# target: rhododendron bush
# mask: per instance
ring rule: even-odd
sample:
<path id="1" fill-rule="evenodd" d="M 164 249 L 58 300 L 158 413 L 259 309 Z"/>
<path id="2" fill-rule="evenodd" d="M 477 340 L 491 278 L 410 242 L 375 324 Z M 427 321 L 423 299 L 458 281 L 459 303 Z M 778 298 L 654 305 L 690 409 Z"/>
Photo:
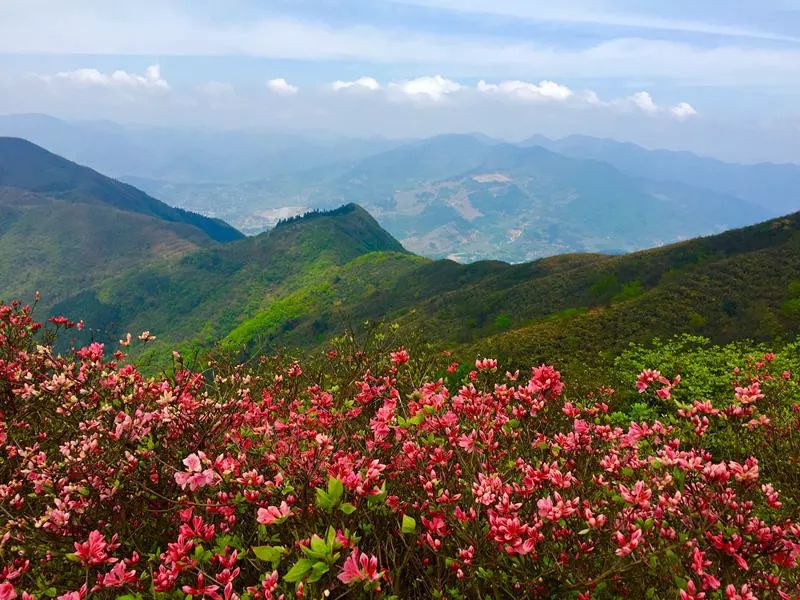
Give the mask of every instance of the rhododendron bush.
<path id="1" fill-rule="evenodd" d="M 342 342 L 318 359 L 261 358 L 246 366 L 214 362 L 202 374 L 185 369 L 178 358 L 174 374 L 146 379 L 117 352 L 96 343 L 57 357 L 24 306 L 0 307 L 0 598 L 260 598 L 321 597 L 476 598 L 480 597 L 748 599 L 800 597 L 800 553 L 797 385 L 793 373 L 772 373 L 768 359 L 731 374 L 730 394 L 710 401 L 678 400 L 680 374 L 639 373 L 638 392 L 672 408 L 655 421 L 613 425 L 610 415 L 619 400 L 609 388 L 575 398 L 557 370 L 544 364 L 525 372 L 505 373 L 496 360 L 480 358 L 462 381 L 451 356 L 415 355 L 414 347 L 364 353 Z M 72 325 L 57 318 L 48 328 Z"/>

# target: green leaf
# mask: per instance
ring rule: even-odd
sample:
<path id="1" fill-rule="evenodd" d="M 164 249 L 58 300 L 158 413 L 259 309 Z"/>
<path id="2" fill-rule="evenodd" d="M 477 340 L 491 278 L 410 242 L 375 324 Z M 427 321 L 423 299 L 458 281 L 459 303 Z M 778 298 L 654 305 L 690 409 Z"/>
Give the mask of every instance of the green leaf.
<path id="1" fill-rule="evenodd" d="M 309 582 L 315 582 L 320 580 L 324 574 L 325 574 L 329 571 L 329 567 L 326 563 L 322 562 L 316 562 L 312 568 L 312 572 L 309 578 Z"/>
<path id="2" fill-rule="evenodd" d="M 423 411 L 419 411 L 416 415 L 407 419 L 407 424 L 412 424 L 418 426 L 424 421 L 426 416 Z"/>
<path id="3" fill-rule="evenodd" d="M 343 503 L 340 507 L 341 512 L 342 512 L 347 515 L 349 515 L 356 511 L 356 507 L 353 504 L 349 503 Z"/>
<path id="4" fill-rule="evenodd" d="M 315 534 L 311 537 L 310 544 L 310 548 L 316 552 L 325 553 L 328 549 L 326 544 L 324 540 L 320 537 Z"/>
<path id="5" fill-rule="evenodd" d="M 383 503 L 385 500 L 388 494 L 386 490 L 386 483 L 385 480 L 382 484 L 380 493 L 375 495 L 368 496 L 367 500 L 369 505 L 372 506 Z"/>
<path id="6" fill-rule="evenodd" d="M 320 488 L 316 488 L 315 492 L 316 496 L 316 503 L 317 507 L 327 512 L 331 511 L 334 505 L 328 493 L 324 490 Z"/>
<path id="7" fill-rule="evenodd" d="M 336 506 L 340 501 L 344 492 L 344 488 L 342 480 L 335 478 L 329 478 L 328 483 L 328 495 L 333 505 Z"/>
<path id="8" fill-rule="evenodd" d="M 333 549 L 336 545 L 337 534 L 336 530 L 331 526 L 329 526 L 326 533 L 326 543 L 329 548 Z"/>
<path id="9" fill-rule="evenodd" d="M 290 583 L 299 581 L 314 567 L 314 561 L 306 558 L 302 558 L 297 561 L 286 574 L 283 578 L 283 580 Z"/>
<path id="10" fill-rule="evenodd" d="M 401 529 L 403 534 L 411 534 L 415 532 L 416 528 L 416 523 L 415 519 L 407 515 L 403 515 Z"/>
<path id="11" fill-rule="evenodd" d="M 262 561 L 269 562 L 274 564 L 278 563 L 286 552 L 285 548 L 281 546 L 268 546 L 255 546 L 251 548 L 257 558 Z"/>

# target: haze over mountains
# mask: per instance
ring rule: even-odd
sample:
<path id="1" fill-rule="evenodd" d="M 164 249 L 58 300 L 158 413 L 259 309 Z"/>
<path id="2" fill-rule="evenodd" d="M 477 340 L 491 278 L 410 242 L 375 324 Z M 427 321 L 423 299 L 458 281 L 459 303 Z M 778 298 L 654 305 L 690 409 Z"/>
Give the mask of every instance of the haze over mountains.
<path id="1" fill-rule="evenodd" d="M 800 209 L 795 190 L 800 188 L 800 165 L 737 165 L 682 152 L 647 150 L 629 143 L 577 136 L 552 141 L 539 135 L 515 145 L 479 135 L 450 135 L 415 141 L 363 140 L 314 135 L 203 131 L 127 127 L 106 122 L 68 122 L 40 115 L 0 116 L 0 134 L 22 135 L 48 148 L 128 182 L 178 207 L 224 219 L 249 235 L 274 226 L 278 220 L 312 209 L 329 209 L 353 201 L 363 206 L 408 249 L 433 258 L 448 257 L 464 262 L 488 258 L 517 262 L 568 252 L 628 252 L 749 224 Z"/>

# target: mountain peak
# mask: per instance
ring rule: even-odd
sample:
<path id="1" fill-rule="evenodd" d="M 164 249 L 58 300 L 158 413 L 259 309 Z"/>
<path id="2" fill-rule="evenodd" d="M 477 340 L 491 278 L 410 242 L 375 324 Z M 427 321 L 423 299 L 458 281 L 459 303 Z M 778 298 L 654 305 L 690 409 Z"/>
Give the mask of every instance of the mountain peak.
<path id="1" fill-rule="evenodd" d="M 334 209 L 310 211 L 304 214 L 281 221 L 274 230 L 263 235 L 299 234 L 310 233 L 317 244 L 326 239 L 331 248 L 347 245 L 351 247 L 359 253 L 377 251 L 407 252 L 402 245 L 377 222 L 367 210 L 355 203 L 348 203 Z"/>

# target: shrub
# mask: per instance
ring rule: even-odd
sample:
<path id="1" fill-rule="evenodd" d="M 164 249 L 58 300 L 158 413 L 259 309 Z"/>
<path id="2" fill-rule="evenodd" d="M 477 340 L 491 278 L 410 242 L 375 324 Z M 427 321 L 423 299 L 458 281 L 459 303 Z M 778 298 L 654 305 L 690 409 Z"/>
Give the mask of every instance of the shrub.
<path id="1" fill-rule="evenodd" d="M 611 413 L 620 409 L 614 391 L 603 387 L 589 397 L 571 397 L 557 370 L 543 364 L 526 373 L 503 373 L 495 360 L 481 358 L 459 382 L 461 367 L 448 356 L 398 348 L 365 352 L 343 337 L 321 358 L 262 357 L 247 366 L 214 361 L 203 374 L 184 369 L 179 355 L 172 376 L 147 380 L 117 352 L 108 358 L 97 342 L 58 357 L 25 306 L 0 307 L 0 598 L 59 597 L 241 598 L 391 596 L 398 598 L 540 597 L 545 598 L 796 598 L 798 588 L 798 424 L 795 375 L 772 372 L 770 356 L 735 373 L 731 392 L 710 402 L 676 403 L 666 419 L 613 425 Z M 680 378 L 645 369 L 636 380 L 641 397 L 672 403 Z M 58 317 L 56 328 L 73 326 Z M 633 412 L 650 415 L 645 405 Z"/>

